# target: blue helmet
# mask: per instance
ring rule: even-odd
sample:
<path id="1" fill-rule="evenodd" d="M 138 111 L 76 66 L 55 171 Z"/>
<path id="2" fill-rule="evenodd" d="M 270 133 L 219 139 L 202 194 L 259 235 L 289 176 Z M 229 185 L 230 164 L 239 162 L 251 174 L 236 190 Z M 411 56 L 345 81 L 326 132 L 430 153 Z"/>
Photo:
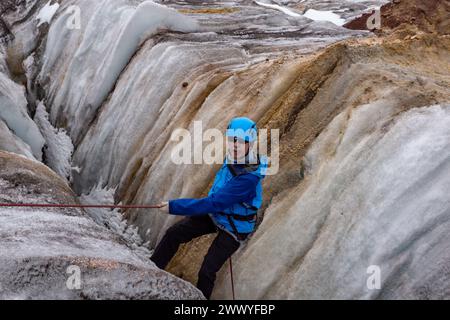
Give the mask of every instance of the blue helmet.
<path id="1" fill-rule="evenodd" d="M 256 123 L 252 120 L 248 118 L 244 117 L 239 117 L 231 120 L 228 126 L 226 134 L 227 137 L 236 137 L 247 142 L 252 142 L 256 141 L 257 137 L 257 128 Z"/>

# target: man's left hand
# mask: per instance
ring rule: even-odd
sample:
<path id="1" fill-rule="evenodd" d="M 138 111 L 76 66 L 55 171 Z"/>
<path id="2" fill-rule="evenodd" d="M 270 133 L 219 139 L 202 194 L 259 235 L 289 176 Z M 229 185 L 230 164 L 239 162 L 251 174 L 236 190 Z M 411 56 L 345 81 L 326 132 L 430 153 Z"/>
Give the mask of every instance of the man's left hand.
<path id="1" fill-rule="evenodd" d="M 159 209 L 166 213 L 169 213 L 169 204 L 166 200 L 166 202 L 163 202 L 157 205 Z"/>

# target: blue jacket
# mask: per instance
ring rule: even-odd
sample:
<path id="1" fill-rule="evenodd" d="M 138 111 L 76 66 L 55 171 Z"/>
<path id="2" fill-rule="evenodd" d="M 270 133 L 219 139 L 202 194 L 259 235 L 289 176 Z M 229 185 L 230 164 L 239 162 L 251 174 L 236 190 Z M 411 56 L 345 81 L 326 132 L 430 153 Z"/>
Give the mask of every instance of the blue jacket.
<path id="1" fill-rule="evenodd" d="M 263 193 L 262 184 L 268 164 L 266 157 L 260 156 L 259 164 L 252 167 L 241 164 L 235 164 L 233 165 L 238 174 L 234 176 L 228 167 L 226 159 L 223 165 L 216 175 L 213 185 L 210 190 L 207 197 L 199 199 L 179 199 L 169 201 L 169 213 L 176 215 L 183 215 L 187 216 L 204 215 L 209 214 L 216 225 L 220 228 L 229 232 L 234 233 L 229 221 L 227 215 L 254 215 L 261 206 Z M 237 220 L 232 217 L 234 223 L 239 233 L 250 233 L 254 231 L 256 220 L 248 221 Z"/>

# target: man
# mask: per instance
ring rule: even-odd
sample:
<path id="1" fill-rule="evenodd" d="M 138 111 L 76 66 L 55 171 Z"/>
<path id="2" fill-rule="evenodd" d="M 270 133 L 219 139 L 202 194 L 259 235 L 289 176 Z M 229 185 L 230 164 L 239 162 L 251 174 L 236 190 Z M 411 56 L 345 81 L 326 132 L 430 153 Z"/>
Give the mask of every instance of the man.
<path id="1" fill-rule="evenodd" d="M 174 215 L 188 216 L 169 228 L 155 250 L 151 259 L 159 268 L 164 269 L 168 264 L 177 251 L 181 243 L 185 243 L 203 235 L 218 232 L 205 257 L 199 272 L 197 286 L 203 293 L 206 298 L 210 298 L 214 285 L 216 274 L 227 260 L 239 248 L 241 243 L 255 230 L 257 212 L 262 203 L 262 183 L 267 167 L 267 158 L 254 154 L 253 149 L 254 144 L 257 140 L 257 128 L 255 122 L 245 117 L 232 119 L 226 132 L 227 140 L 227 156 L 223 165 L 216 175 L 213 185 L 207 197 L 199 199 L 183 199 L 173 200 L 160 204 L 162 209 Z"/>

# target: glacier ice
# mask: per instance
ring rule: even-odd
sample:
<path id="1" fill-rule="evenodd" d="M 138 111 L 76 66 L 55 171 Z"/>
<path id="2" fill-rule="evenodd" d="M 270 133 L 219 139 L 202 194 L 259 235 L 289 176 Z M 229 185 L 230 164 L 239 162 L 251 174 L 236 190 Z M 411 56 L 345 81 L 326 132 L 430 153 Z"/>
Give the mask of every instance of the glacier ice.
<path id="1" fill-rule="evenodd" d="M 0 119 L 0 150 L 11 152 L 23 155 L 31 159 L 35 159 L 29 146 L 11 132 L 6 124 Z"/>
<path id="2" fill-rule="evenodd" d="M 0 282 L 2 286 L 0 298 L 5 299 L 182 299 L 203 299 L 202 294 L 192 285 L 156 268 L 154 264 L 127 246 L 122 239 L 107 229 L 96 224 L 89 216 L 79 209 L 54 209 L 0 208 Z M 76 201 L 70 189 L 64 180 L 42 164 L 14 154 L 0 151 L 0 202 L 57 203 L 72 203 Z M 81 279 L 79 290 L 73 290 L 67 285 L 70 275 L 69 268 L 79 268 Z"/>
<path id="3" fill-rule="evenodd" d="M 60 6 L 59 3 L 57 3 L 51 4 L 52 1 L 50 0 L 39 12 L 36 18 L 38 21 L 39 19 L 38 27 L 45 23 L 50 24 L 50 23 Z"/>
<path id="4" fill-rule="evenodd" d="M 145 260 L 151 258 L 152 251 L 148 249 L 148 243 L 144 243 L 137 231 L 137 227 L 128 224 L 121 212 L 117 209 L 93 208 L 87 208 L 85 209 L 88 214 L 98 225 L 103 226 L 121 238 L 126 244 L 134 252 L 139 255 Z M 101 183 L 99 185 L 95 186 L 88 193 L 80 195 L 79 199 L 82 204 L 89 205 L 95 205 L 99 204 L 110 205 L 114 205 L 114 189 L 109 189 L 100 187 Z"/>
<path id="5" fill-rule="evenodd" d="M 44 152 L 45 156 L 45 163 L 58 174 L 62 177 L 70 181 L 72 176 L 72 156 L 74 149 L 74 147 L 70 138 L 64 129 L 58 129 L 53 127 L 49 120 L 49 116 L 43 102 L 37 100 L 36 114 L 35 112 L 34 120 L 45 140 L 45 148 Z"/>
<path id="6" fill-rule="evenodd" d="M 427 279 L 419 274 L 438 274 L 450 260 L 450 251 L 445 249 L 450 239 L 448 231 L 450 207 L 448 192 L 450 185 L 450 105 L 439 105 L 413 109 L 397 115 L 387 102 L 382 100 L 339 114 L 315 141 L 305 157 L 309 167 L 304 185 L 291 191 L 294 201 L 269 208 L 256 238 L 235 262 L 235 280 L 238 284 L 237 295 L 242 298 L 310 299 L 395 298 L 420 298 L 421 285 L 426 285 Z M 380 266 L 383 290 L 371 290 L 366 286 L 367 270 L 371 265 Z M 218 291 L 216 297 L 224 297 L 224 293 Z M 282 242 L 277 240 L 280 234 L 284 234 Z M 438 240 L 442 246 L 433 246 Z"/>
<path id="7" fill-rule="evenodd" d="M 246 248 L 235 257 L 238 298 L 382 298 L 437 297 L 445 295 L 445 266 L 448 262 L 448 227 L 444 217 L 449 212 L 444 189 L 448 187 L 448 157 L 444 124 L 448 122 L 448 105 L 426 107 L 448 99 L 448 82 L 442 72 L 446 66 L 447 42 L 421 36 L 413 41 L 385 42 L 381 39 L 354 40 L 332 46 L 313 55 L 303 56 L 340 39 L 359 34 L 334 25 L 293 16 L 249 1 L 241 2 L 222 1 L 219 6 L 234 5 L 239 10 L 208 13 L 211 4 L 188 1 L 169 1 L 170 10 L 154 3 L 129 0 L 93 1 L 68 0 L 63 2 L 49 28 L 39 28 L 39 35 L 29 31 L 37 25 L 36 12 L 30 15 L 32 21 L 12 23 L 18 47 L 28 54 L 35 44 L 40 46 L 25 62 L 28 81 L 36 81 L 37 96 L 45 101 L 51 119 L 45 125 L 50 132 L 65 127 L 74 141 L 74 164 L 80 168 L 73 176 L 74 188 L 85 203 L 95 201 L 148 204 L 170 198 L 200 196 L 207 190 L 216 168 L 205 166 L 174 166 L 170 160 L 170 133 L 177 128 L 192 130 L 193 121 L 201 120 L 205 126 L 223 129 L 230 117 L 244 113 L 265 125 L 282 128 L 281 174 L 266 180 L 267 207 L 265 220 Z M 142 210 L 90 210 L 89 215 L 107 227 L 101 229 L 126 247 L 127 253 L 140 260 L 149 255 L 140 236 L 152 247 L 176 219 Z M 299 6 L 297 1 L 270 1 L 295 10 L 309 7 L 321 12 L 331 11 L 346 19 L 378 1 L 351 2 L 306 0 Z M 193 283 L 207 238 L 183 247 L 170 270 Z M 380 265 L 383 277 L 383 291 L 370 291 L 365 287 L 368 267 Z M 80 4 L 83 13 L 80 30 L 67 30 L 69 5 Z M 228 270 L 222 270 L 215 295 L 219 298 L 230 298 Z M 186 28 L 197 32 L 178 32 L 170 16 L 182 17 Z M 27 200 L 25 195 L 6 196 L 6 200 Z M 4 121 L 3 132 L 15 134 Z M 198 28 L 190 28 L 191 19 L 198 21 Z M 121 218 L 122 213 L 134 227 L 129 227 Z M 97 297 L 94 291 L 85 291 L 88 297 Z M 52 257 L 52 264 L 58 265 L 60 257 Z M 149 21 L 142 18 L 160 12 Z M 157 20 L 163 28 L 153 29 Z M 61 232 L 77 232 L 69 227 Z"/>
<path id="8" fill-rule="evenodd" d="M 104 107 L 96 122 L 88 131 L 85 138 L 78 147 L 74 156 L 74 163 L 82 168 L 80 175 L 76 175 L 75 184 L 76 191 L 84 191 L 101 180 L 111 186 L 117 186 L 124 172 L 132 159 L 145 154 L 146 150 L 138 151 L 146 145 L 140 141 L 154 141 L 166 139 L 160 133 L 170 134 L 164 127 L 174 126 L 168 122 L 173 117 L 183 117 L 179 112 L 184 112 L 184 108 L 177 110 L 178 103 L 182 104 L 185 100 L 189 101 L 196 98 L 194 92 L 187 96 L 188 91 L 182 87 L 182 81 L 191 77 L 196 78 L 200 81 L 208 81 L 210 77 L 202 78 L 202 73 L 212 67 L 211 76 L 219 69 L 225 67 L 229 64 L 246 62 L 245 54 L 238 48 L 228 47 L 204 46 L 200 47 L 189 43 L 177 43 L 165 42 L 154 46 L 150 42 L 143 47 L 145 53 L 132 62 L 117 83 L 116 89 Z M 192 82 L 193 86 L 198 87 L 200 93 L 205 84 Z M 139 94 L 131 94 L 139 92 L 143 86 L 148 88 Z M 83 186 L 77 185 L 78 181 L 84 181 Z M 221 63 L 219 59 L 227 59 Z"/>
<path id="9" fill-rule="evenodd" d="M 24 87 L 14 82 L 4 73 L 0 72 L 0 118 L 16 136 L 29 145 L 32 151 L 34 157 L 38 160 L 42 160 L 42 151 L 45 141 L 36 125 L 30 117 L 28 113 Z"/>
<path id="10" fill-rule="evenodd" d="M 42 68 L 39 75 L 39 80 L 46 88 L 52 108 L 50 113 L 53 124 L 58 116 L 65 119 L 72 139 L 77 143 L 84 133 L 85 124 L 92 121 L 98 109 L 109 94 L 122 71 L 143 41 L 156 32 L 164 28 L 180 31 L 195 31 L 198 26 L 194 20 L 181 14 L 174 10 L 149 1 L 144 2 L 135 7 L 125 0 L 105 0 L 101 1 L 84 1 L 78 4 L 82 13 L 82 30 L 72 30 L 65 26 L 70 15 L 65 11 L 51 24 L 46 44 Z M 56 74 L 60 70 L 66 75 L 61 82 L 51 83 L 47 86 L 49 74 Z M 102 34 L 102 41 L 98 41 L 98 34 Z M 61 62 L 57 59 L 62 56 L 66 57 Z"/>

